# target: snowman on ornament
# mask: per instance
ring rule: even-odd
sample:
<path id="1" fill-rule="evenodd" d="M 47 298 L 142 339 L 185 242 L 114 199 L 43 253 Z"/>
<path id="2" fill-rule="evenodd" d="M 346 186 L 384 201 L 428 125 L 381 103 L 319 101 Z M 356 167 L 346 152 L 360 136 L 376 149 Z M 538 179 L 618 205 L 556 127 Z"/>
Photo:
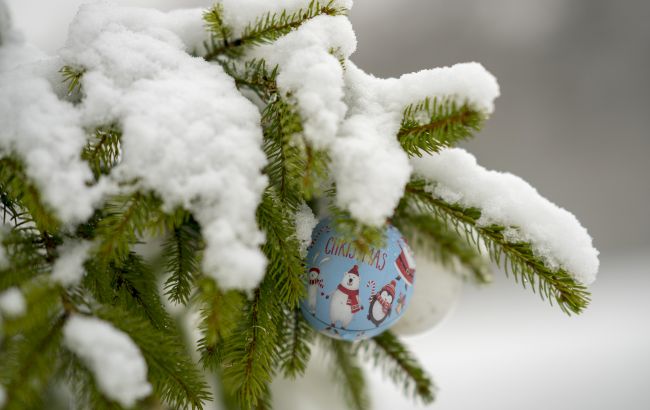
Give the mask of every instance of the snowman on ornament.
<path id="1" fill-rule="evenodd" d="M 349 271 L 344 274 L 342 279 L 331 297 L 330 310 L 330 328 L 335 328 L 338 321 L 341 325 L 341 329 L 346 329 L 352 321 L 354 315 L 363 309 L 359 302 L 359 287 L 360 279 L 358 269 L 358 265 L 354 265 Z"/>
<path id="2" fill-rule="evenodd" d="M 312 315 L 315 315 L 316 309 L 316 305 L 318 293 L 319 288 L 323 288 L 323 281 L 320 277 L 320 269 L 313 267 L 309 271 L 308 294 L 308 308 Z"/>

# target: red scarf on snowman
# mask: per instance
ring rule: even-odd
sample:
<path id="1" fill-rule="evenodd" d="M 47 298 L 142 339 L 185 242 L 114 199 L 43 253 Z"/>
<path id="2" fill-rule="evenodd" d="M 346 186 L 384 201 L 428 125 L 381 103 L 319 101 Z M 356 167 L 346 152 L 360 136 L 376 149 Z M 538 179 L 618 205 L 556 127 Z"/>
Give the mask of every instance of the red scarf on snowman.
<path id="1" fill-rule="evenodd" d="M 351 290 L 344 287 L 343 285 L 339 284 L 337 290 L 341 291 L 348 296 L 347 301 L 347 305 L 351 306 L 351 312 L 354 314 L 363 309 L 359 304 L 359 290 Z"/>

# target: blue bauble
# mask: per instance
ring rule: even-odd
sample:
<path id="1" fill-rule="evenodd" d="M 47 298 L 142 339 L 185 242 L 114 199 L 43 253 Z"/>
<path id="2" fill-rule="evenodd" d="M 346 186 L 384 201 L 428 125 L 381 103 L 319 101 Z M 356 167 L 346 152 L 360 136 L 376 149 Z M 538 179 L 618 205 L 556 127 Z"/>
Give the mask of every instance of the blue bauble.
<path id="1" fill-rule="evenodd" d="M 317 330 L 331 337 L 347 340 L 358 340 L 372 337 L 391 327 L 404 313 L 413 292 L 415 265 L 413 254 L 400 232 L 391 225 L 386 225 L 384 248 L 370 248 L 366 253 L 362 253 L 350 242 L 337 233 L 331 219 L 327 218 L 321 221 L 314 230 L 306 261 L 307 277 L 307 297 L 301 301 L 301 310 L 306 320 Z"/>

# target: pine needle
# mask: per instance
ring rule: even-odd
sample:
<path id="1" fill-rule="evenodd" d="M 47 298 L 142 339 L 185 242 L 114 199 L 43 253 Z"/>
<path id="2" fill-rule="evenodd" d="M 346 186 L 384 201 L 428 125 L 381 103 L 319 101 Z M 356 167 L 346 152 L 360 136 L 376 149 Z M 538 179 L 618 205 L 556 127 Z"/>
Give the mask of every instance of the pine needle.
<path id="1" fill-rule="evenodd" d="M 422 213 L 429 213 L 439 218 L 459 233 L 467 230 L 470 237 L 476 232 L 487 246 L 489 256 L 496 263 L 509 270 L 517 282 L 521 281 L 524 287 L 529 286 L 533 292 L 537 292 L 543 299 L 547 299 L 552 303 L 554 299 L 565 314 L 580 313 L 589 304 L 590 295 L 585 286 L 577 282 L 565 269 L 548 267 L 544 261 L 535 255 L 529 242 L 511 242 L 507 240 L 503 233 L 506 228 L 498 225 L 480 226 L 476 223 L 482 214 L 478 208 L 464 208 L 458 205 L 450 204 L 430 194 L 424 188 L 427 184 L 419 179 L 411 182 L 407 185 L 406 192 L 407 200 Z"/>
<path id="2" fill-rule="evenodd" d="M 366 354 L 374 363 L 378 367 L 397 385 L 401 385 L 405 393 L 428 404 L 434 401 L 435 397 L 436 388 L 430 378 L 417 362 L 413 356 L 394 334 L 389 331 L 386 331 L 366 342 L 361 345 Z"/>
<path id="3" fill-rule="evenodd" d="M 402 147 L 409 155 L 420 156 L 425 152 L 430 154 L 436 152 L 445 147 L 452 146 L 459 142 L 472 136 L 472 133 L 480 129 L 486 116 L 466 104 L 459 106 L 453 101 L 433 99 L 428 98 L 419 103 L 410 105 L 404 110 L 402 122 L 397 137 Z"/>

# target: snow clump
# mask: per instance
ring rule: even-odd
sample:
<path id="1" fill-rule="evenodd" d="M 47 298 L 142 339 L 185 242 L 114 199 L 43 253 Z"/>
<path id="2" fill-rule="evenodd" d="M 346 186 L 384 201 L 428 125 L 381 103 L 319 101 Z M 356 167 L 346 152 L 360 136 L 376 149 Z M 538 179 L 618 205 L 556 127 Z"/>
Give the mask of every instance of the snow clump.
<path id="1" fill-rule="evenodd" d="M 21 316 L 25 313 L 27 305 L 25 298 L 22 292 L 16 287 L 12 287 L 0 293 L 0 313 L 7 317 L 16 317 Z"/>
<path id="2" fill-rule="evenodd" d="M 95 380 L 100 391 L 108 397 L 125 407 L 131 407 L 140 399 L 148 396 L 152 391 L 152 386 L 147 380 L 147 365 L 138 347 L 127 334 L 116 328 L 111 324 L 97 318 L 74 315 L 68 319 L 63 329 L 64 342 L 68 349 L 78 356 L 92 372 Z"/>
<path id="3" fill-rule="evenodd" d="M 54 264 L 51 276 L 52 280 L 64 286 L 70 286 L 78 284 L 84 276 L 85 272 L 83 264 L 87 257 L 93 242 L 85 241 L 80 242 L 74 242 L 66 243 L 59 248 L 59 256 Z"/>

